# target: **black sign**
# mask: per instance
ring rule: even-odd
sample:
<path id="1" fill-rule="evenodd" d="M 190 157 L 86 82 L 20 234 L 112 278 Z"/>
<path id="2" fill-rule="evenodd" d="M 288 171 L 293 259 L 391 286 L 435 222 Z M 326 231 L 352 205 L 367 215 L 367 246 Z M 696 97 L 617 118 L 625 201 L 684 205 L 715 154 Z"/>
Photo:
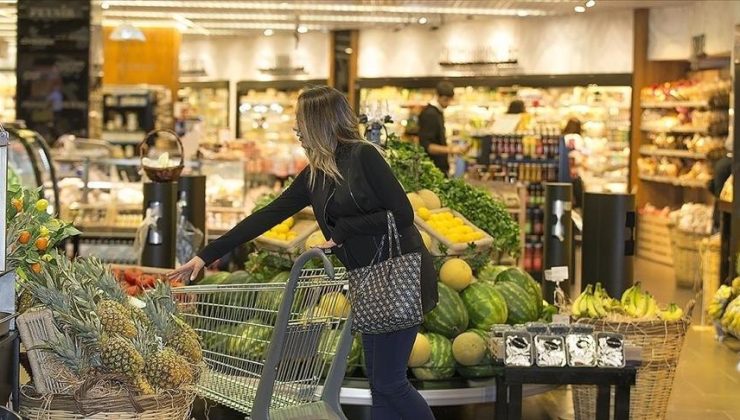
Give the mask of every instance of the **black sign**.
<path id="1" fill-rule="evenodd" d="M 85 137 L 88 130 L 88 111 L 90 44 L 90 0 L 18 0 L 17 76 L 17 116 L 30 128 L 40 132 L 48 141 L 53 142 L 61 135 L 69 133 Z"/>

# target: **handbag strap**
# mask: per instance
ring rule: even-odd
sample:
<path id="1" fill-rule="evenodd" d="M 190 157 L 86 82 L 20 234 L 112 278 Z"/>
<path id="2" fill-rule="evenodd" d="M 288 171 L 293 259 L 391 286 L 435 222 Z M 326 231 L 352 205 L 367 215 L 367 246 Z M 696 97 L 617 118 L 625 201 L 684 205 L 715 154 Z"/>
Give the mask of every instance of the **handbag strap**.
<path id="1" fill-rule="evenodd" d="M 395 244 L 398 255 L 402 255 L 400 238 L 395 221 L 395 219 L 392 212 L 389 210 L 387 213 L 388 226 L 389 250 L 389 258 L 393 258 L 393 250 Z"/>

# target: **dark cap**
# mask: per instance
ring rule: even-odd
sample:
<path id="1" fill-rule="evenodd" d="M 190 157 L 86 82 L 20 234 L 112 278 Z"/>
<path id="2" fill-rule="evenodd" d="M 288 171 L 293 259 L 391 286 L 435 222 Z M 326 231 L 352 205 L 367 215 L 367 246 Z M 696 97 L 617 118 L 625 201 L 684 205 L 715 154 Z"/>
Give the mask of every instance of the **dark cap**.
<path id="1" fill-rule="evenodd" d="M 442 81 L 437 84 L 436 89 L 437 96 L 455 97 L 454 96 L 454 86 L 451 82 Z"/>

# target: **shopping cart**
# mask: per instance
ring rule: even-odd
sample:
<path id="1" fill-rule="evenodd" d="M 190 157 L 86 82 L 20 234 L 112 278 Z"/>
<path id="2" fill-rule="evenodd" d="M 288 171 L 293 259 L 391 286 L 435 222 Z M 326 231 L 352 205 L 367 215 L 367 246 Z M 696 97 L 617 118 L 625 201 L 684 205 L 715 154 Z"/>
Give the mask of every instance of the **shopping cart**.
<path id="1" fill-rule="evenodd" d="M 348 304 L 343 295 L 347 282 L 343 268 L 334 268 L 322 252 L 316 249 L 302 254 L 296 261 L 286 281 L 260 284 L 188 286 L 173 290 L 183 317 L 195 330 L 202 340 L 206 368 L 199 379 L 197 387 L 199 395 L 244 413 L 252 419 L 346 419 L 341 410 L 339 396 L 352 339 Z M 305 264 L 313 258 L 322 258 L 324 269 L 304 269 Z"/>

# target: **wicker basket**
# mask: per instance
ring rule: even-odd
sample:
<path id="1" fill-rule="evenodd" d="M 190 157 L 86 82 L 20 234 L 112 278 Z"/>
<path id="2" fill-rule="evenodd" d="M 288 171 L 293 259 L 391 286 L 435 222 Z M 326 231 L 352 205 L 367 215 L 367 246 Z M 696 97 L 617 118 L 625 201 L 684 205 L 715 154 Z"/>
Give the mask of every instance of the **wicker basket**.
<path id="1" fill-rule="evenodd" d="M 701 285 L 701 260 L 699 252 L 699 245 L 703 239 L 707 238 L 710 235 L 685 232 L 672 225 L 670 231 L 671 235 L 672 254 L 677 285 L 683 287 L 689 287 L 698 290 Z"/>
<path id="2" fill-rule="evenodd" d="M 195 396 L 194 392 L 187 390 L 144 396 L 133 396 L 124 390 L 114 395 L 96 396 L 86 396 L 79 392 L 75 395 L 57 394 L 40 395 L 31 388 L 25 388 L 21 394 L 20 405 L 20 414 L 24 419 L 37 420 L 80 420 L 84 419 L 99 420 L 186 420 L 190 418 L 190 412 Z M 94 387 L 98 380 L 103 378 L 98 378 L 84 384 L 81 390 L 88 390 Z"/>
<path id="3" fill-rule="evenodd" d="M 593 326 L 596 332 L 611 332 L 623 334 L 627 342 L 642 349 L 642 363 L 637 372 L 636 386 L 631 389 L 630 410 L 630 419 L 651 420 L 665 419 L 676 370 L 685 335 L 690 324 L 690 314 L 693 309 L 693 300 L 686 310 L 687 316 L 677 321 L 651 321 L 621 322 L 587 319 L 577 321 Z M 573 398 L 576 420 L 590 420 L 595 418 L 597 390 L 595 386 L 573 386 Z"/>
<path id="4" fill-rule="evenodd" d="M 170 130 L 154 130 L 147 134 L 145 138 L 139 146 L 140 158 L 142 163 L 142 167 L 149 179 L 155 182 L 177 182 L 184 167 L 184 148 L 180 139 L 174 131 Z M 180 155 L 178 165 L 164 168 L 151 167 L 144 164 L 144 159 L 152 148 L 156 147 L 156 142 L 160 135 L 168 135 L 175 141 Z"/>

